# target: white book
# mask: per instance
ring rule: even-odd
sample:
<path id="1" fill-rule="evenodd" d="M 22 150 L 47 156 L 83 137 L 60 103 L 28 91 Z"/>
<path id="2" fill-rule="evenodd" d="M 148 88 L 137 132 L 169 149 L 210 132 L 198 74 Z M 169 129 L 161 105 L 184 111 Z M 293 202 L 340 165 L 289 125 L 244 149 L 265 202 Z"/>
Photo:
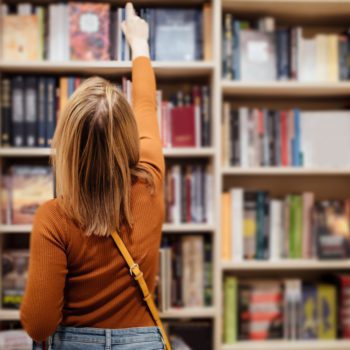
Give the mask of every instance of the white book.
<path id="1" fill-rule="evenodd" d="M 350 111 L 344 111 L 328 110 L 330 111 L 304 111 L 300 113 L 301 131 L 301 140 L 304 164 L 305 167 L 350 168 L 350 152 L 346 151 L 350 149 Z"/>
<path id="2" fill-rule="evenodd" d="M 131 80 L 128 79 L 127 82 L 127 95 L 126 93 L 127 100 L 131 106 L 132 102 L 132 84 Z"/>
<path id="3" fill-rule="evenodd" d="M 55 15 L 57 23 L 55 29 L 54 27 L 55 33 L 55 35 L 57 39 L 57 45 L 54 49 L 55 53 L 55 60 L 61 61 L 63 60 L 64 52 L 64 27 L 63 29 L 64 24 L 64 20 L 63 15 L 64 15 L 63 10 L 63 4 L 58 4 L 57 7 Z"/>
<path id="4" fill-rule="evenodd" d="M 316 81 L 316 77 L 317 72 L 316 67 L 316 38 L 302 38 L 301 42 L 300 51 L 301 56 L 300 61 L 299 70 L 300 68 L 300 74 L 299 81 L 306 82 L 312 82 Z"/>
<path id="5" fill-rule="evenodd" d="M 240 107 L 242 108 L 239 108 L 239 121 L 240 149 L 240 163 L 241 167 L 247 167 L 248 165 L 248 112 L 249 114 L 248 108 L 244 107 Z"/>
<path id="6" fill-rule="evenodd" d="M 282 257 L 281 246 L 281 241 L 283 238 L 283 223 L 282 219 L 283 211 L 283 204 L 281 200 L 272 199 L 270 202 L 270 260 L 278 260 Z"/>
<path id="7" fill-rule="evenodd" d="M 302 199 L 303 203 L 302 206 L 303 210 L 302 227 L 302 235 L 303 239 L 302 246 L 302 258 L 307 259 L 316 258 L 316 243 L 313 239 L 312 218 L 312 212 L 314 207 L 314 203 L 315 197 L 313 192 L 306 192 L 302 194 Z"/>
<path id="8" fill-rule="evenodd" d="M 53 61 L 55 60 L 55 49 L 57 46 L 55 31 L 56 19 L 57 18 L 55 15 L 57 9 L 57 5 L 55 4 L 50 4 L 49 7 L 49 30 L 48 37 L 49 35 L 48 46 L 48 60 Z"/>
<path id="9" fill-rule="evenodd" d="M 31 15 L 32 13 L 32 5 L 29 3 L 22 3 L 17 6 L 17 14 L 20 15 Z"/>
<path id="10" fill-rule="evenodd" d="M 327 35 L 321 34 L 320 34 L 316 36 L 316 80 L 319 81 L 323 82 L 328 80 L 328 40 Z"/>
<path id="11" fill-rule="evenodd" d="M 297 78 L 298 81 L 301 81 L 301 66 L 303 59 L 302 42 L 303 44 L 303 31 L 302 27 L 298 27 L 295 29 L 296 35 L 295 33 L 296 39 L 296 49 L 297 53 L 296 56 Z"/>
<path id="12" fill-rule="evenodd" d="M 231 198 L 231 208 L 232 212 L 231 216 L 232 224 L 232 243 L 233 261 L 239 261 L 243 260 L 243 246 L 244 248 L 243 239 L 244 239 L 243 234 L 243 217 L 244 213 L 243 200 L 243 189 L 239 188 L 233 188 L 230 190 Z"/>
<path id="13" fill-rule="evenodd" d="M 212 166 L 210 164 L 206 167 L 205 174 L 205 198 L 204 198 L 206 214 L 206 222 L 210 224 L 213 223 L 213 199 L 214 201 L 213 194 L 214 182 Z"/>
<path id="14" fill-rule="evenodd" d="M 63 55 L 62 60 L 66 61 L 70 60 L 70 25 L 69 10 L 68 5 L 64 4 L 62 9 L 63 15 L 63 24 L 62 22 L 63 28 L 62 27 L 63 36 Z"/>
<path id="15" fill-rule="evenodd" d="M 174 165 L 171 170 L 174 186 L 174 202 L 171 208 L 172 209 L 172 213 L 171 217 L 173 218 L 173 223 L 176 224 L 180 224 L 181 222 L 181 169 L 180 165 Z"/>

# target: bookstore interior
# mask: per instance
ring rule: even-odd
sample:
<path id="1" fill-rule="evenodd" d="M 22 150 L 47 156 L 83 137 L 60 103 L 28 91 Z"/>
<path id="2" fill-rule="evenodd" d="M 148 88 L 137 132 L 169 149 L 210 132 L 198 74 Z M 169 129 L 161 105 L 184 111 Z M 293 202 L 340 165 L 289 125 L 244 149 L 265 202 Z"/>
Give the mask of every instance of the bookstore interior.
<path id="1" fill-rule="evenodd" d="M 135 0 L 134 5 L 138 14 L 149 23 L 150 53 L 157 80 L 157 113 L 166 164 L 164 191 L 165 219 L 159 256 L 160 266 L 155 298 L 175 350 L 350 350 L 350 0 Z M 51 142 L 60 113 L 74 90 L 89 76 L 98 75 L 111 80 L 131 102 L 131 54 L 121 30 L 121 23 L 125 18 L 124 0 L 93 1 L 0 0 L 0 258 L 0 350 L 47 349 L 46 344 L 34 344 L 21 328 L 19 310 L 26 282 L 29 257 L 29 240 L 34 213 L 40 204 L 54 197 L 54 177 L 50 166 Z"/>

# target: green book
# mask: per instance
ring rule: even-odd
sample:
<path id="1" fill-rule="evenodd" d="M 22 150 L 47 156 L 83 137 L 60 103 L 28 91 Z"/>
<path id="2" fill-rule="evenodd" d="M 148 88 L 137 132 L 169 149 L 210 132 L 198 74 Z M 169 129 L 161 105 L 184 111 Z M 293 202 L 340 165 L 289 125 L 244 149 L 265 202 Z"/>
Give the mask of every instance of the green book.
<path id="1" fill-rule="evenodd" d="M 294 195 L 295 215 L 295 254 L 297 259 L 302 258 L 302 254 L 303 232 L 303 203 L 302 198 L 300 195 L 296 195 L 295 197 Z"/>
<path id="2" fill-rule="evenodd" d="M 226 276 L 224 283 L 224 342 L 226 344 L 234 344 L 237 340 L 237 320 L 238 314 L 237 316 L 238 311 L 237 304 L 237 278 L 230 276 Z"/>

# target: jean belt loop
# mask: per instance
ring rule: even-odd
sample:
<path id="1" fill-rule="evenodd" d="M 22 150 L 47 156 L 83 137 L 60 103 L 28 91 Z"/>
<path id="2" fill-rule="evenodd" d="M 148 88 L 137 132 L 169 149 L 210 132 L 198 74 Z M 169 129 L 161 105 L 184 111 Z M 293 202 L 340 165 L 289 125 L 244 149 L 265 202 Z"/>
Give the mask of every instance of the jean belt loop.
<path id="1" fill-rule="evenodd" d="M 105 350 L 111 350 L 111 329 L 106 329 L 105 331 L 105 335 L 106 341 Z"/>

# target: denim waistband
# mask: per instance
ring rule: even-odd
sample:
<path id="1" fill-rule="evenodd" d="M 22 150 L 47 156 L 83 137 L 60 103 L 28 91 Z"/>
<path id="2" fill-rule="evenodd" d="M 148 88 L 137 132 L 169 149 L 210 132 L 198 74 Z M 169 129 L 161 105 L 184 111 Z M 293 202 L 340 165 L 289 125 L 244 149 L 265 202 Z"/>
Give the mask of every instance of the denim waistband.
<path id="1" fill-rule="evenodd" d="M 161 334 L 159 328 L 155 326 L 150 326 L 148 327 L 136 327 L 128 328 L 112 329 L 108 329 L 109 333 L 110 331 L 111 336 L 119 336 L 136 335 L 151 334 L 149 333 Z M 70 333 L 78 335 L 83 335 L 106 336 L 106 329 L 102 328 L 79 327 L 59 326 L 58 327 L 55 332 L 64 333 Z"/>

